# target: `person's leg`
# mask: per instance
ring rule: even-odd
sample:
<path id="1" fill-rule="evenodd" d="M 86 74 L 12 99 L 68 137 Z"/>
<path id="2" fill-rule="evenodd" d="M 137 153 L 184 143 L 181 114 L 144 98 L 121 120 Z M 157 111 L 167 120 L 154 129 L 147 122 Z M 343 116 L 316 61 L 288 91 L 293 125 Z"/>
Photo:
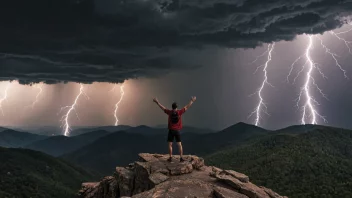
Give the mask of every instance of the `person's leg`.
<path id="1" fill-rule="evenodd" d="M 172 158 L 172 142 L 168 142 L 168 143 L 169 157 Z"/>
<path id="2" fill-rule="evenodd" d="M 183 150 L 182 143 L 181 142 L 177 142 L 177 143 L 179 150 L 180 158 L 183 158 Z"/>
<path id="3" fill-rule="evenodd" d="M 168 161 L 171 162 L 172 158 L 172 145 L 174 137 L 171 130 L 169 130 L 168 136 L 167 140 L 168 144 L 169 157 Z"/>
<path id="4" fill-rule="evenodd" d="M 183 149 L 181 141 L 181 138 L 180 131 L 177 131 L 175 135 L 176 141 L 178 146 L 180 157 L 180 161 L 183 161 Z"/>

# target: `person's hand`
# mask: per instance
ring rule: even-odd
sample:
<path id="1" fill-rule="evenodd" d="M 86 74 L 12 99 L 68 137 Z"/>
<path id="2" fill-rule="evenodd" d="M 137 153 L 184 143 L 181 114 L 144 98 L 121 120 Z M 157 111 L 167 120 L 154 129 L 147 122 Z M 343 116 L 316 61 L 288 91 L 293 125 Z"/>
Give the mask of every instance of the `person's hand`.
<path id="1" fill-rule="evenodd" d="M 156 97 L 155 99 L 154 97 L 153 102 L 158 103 L 158 99 Z"/>
<path id="2" fill-rule="evenodd" d="M 194 96 L 192 96 L 191 99 L 192 102 L 195 102 L 196 101 L 196 97 Z"/>

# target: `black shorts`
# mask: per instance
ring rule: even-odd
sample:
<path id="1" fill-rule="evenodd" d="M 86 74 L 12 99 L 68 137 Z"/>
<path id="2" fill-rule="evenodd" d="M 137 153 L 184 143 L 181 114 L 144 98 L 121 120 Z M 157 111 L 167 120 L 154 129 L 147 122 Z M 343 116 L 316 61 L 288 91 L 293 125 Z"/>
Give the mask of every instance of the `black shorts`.
<path id="1" fill-rule="evenodd" d="M 169 130 L 168 135 L 167 142 L 173 142 L 174 140 L 175 138 L 176 140 L 176 142 L 181 142 L 181 138 L 180 131 L 173 130 Z"/>

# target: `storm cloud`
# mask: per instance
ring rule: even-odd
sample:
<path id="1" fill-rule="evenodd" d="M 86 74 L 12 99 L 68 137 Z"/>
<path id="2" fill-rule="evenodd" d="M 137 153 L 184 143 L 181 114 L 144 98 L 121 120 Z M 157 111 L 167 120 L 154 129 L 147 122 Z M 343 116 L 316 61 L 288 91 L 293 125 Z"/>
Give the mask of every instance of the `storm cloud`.
<path id="1" fill-rule="evenodd" d="M 35 82 L 55 83 L 61 81 L 68 81 L 85 83 L 98 82 L 122 82 L 126 79 L 141 77 L 152 77 L 175 70 L 191 69 L 203 65 L 189 56 L 205 48 L 213 47 L 224 48 L 254 48 L 263 44 L 284 40 L 292 40 L 299 34 L 319 34 L 342 26 L 352 11 L 352 2 L 348 0 L 275 0 L 269 1 L 253 0 L 120 0 L 13 0 L 0 2 L 0 80 L 18 80 L 23 84 Z"/>

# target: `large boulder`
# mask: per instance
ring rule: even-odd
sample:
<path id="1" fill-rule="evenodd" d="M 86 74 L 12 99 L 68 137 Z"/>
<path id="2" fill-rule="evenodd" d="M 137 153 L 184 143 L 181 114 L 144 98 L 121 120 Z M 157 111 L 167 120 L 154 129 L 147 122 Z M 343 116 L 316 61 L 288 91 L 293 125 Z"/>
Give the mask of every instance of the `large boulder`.
<path id="1" fill-rule="evenodd" d="M 118 184 L 115 178 L 110 176 L 102 178 L 102 181 L 98 182 L 83 183 L 82 185 L 82 189 L 79 191 L 79 195 L 83 195 L 86 198 L 108 197 L 120 197 L 119 195 L 118 188 Z"/>
<path id="2" fill-rule="evenodd" d="M 132 188 L 134 185 L 134 180 L 135 176 L 134 172 L 125 168 L 121 167 L 117 167 L 116 170 L 115 174 L 114 172 L 114 177 L 115 177 L 118 184 L 117 189 L 118 187 L 119 193 L 117 193 L 121 196 L 131 196 L 132 194 L 133 189 Z"/>
<path id="3" fill-rule="evenodd" d="M 82 198 L 107 198 L 130 197 L 134 198 L 175 197 L 173 198 L 181 197 L 232 198 L 284 198 L 270 189 L 263 187 L 259 187 L 250 182 L 248 176 L 232 170 L 223 170 L 216 167 L 211 167 L 205 166 L 203 159 L 194 155 L 184 156 L 185 162 L 179 162 L 179 156 L 175 156 L 172 162 L 167 162 L 168 155 L 142 153 L 136 162 L 132 163 L 127 167 L 117 167 L 116 171 L 112 177 L 105 177 L 102 181 L 94 183 L 83 183 L 82 188 L 77 195 Z"/>

